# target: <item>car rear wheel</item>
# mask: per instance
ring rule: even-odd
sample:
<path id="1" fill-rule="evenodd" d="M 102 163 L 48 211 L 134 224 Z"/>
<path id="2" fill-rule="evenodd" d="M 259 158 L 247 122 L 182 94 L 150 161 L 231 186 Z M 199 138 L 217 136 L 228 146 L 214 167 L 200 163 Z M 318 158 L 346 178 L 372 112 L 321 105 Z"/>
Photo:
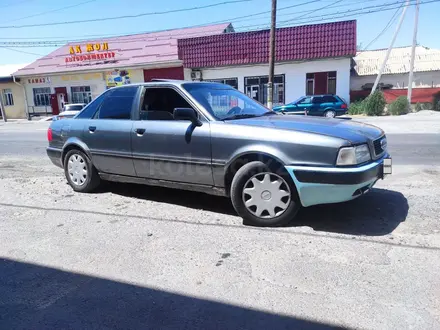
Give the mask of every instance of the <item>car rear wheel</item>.
<path id="1" fill-rule="evenodd" d="M 71 150 L 66 154 L 64 164 L 65 175 L 68 182 L 74 191 L 81 192 L 91 192 L 99 186 L 100 182 L 100 178 L 98 173 L 96 169 L 93 165 L 90 160 L 85 153 L 79 150 L 73 149 L 75 150 Z"/>
<path id="2" fill-rule="evenodd" d="M 336 116 L 336 112 L 332 110 L 328 110 L 324 112 L 324 117 L 331 118 L 335 118 Z"/>
<path id="3" fill-rule="evenodd" d="M 285 225 L 292 221 L 300 208 L 299 199 L 294 185 L 288 174 L 283 171 L 273 171 L 266 165 L 259 161 L 254 161 L 246 164 L 238 170 L 233 179 L 231 187 L 231 199 L 234 207 L 237 212 L 243 219 L 245 224 L 260 226 L 278 226 Z"/>

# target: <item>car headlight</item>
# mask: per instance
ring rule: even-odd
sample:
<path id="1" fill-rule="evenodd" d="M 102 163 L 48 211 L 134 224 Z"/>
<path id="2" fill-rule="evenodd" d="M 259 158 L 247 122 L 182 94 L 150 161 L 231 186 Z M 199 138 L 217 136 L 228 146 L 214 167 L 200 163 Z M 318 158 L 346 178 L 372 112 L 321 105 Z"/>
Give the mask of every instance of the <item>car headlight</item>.
<path id="1" fill-rule="evenodd" d="M 368 145 L 364 144 L 354 147 L 349 147 L 341 148 L 338 155 L 336 165 L 355 165 L 369 161 L 371 157 Z"/>

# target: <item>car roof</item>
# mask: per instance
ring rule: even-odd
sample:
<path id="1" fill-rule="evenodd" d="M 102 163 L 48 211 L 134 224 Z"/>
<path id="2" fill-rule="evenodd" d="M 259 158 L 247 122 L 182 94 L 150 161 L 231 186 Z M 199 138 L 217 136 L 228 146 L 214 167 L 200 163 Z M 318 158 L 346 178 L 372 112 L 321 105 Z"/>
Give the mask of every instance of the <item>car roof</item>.
<path id="1" fill-rule="evenodd" d="M 138 83 L 133 83 L 131 84 L 112 87 L 111 89 L 120 88 L 126 88 L 132 86 L 160 86 L 162 85 L 167 86 L 172 85 L 179 86 L 179 87 L 185 84 L 186 85 L 207 85 L 223 87 L 233 88 L 231 86 L 216 82 L 202 81 L 179 80 L 167 79 L 154 79 L 150 82 Z"/>

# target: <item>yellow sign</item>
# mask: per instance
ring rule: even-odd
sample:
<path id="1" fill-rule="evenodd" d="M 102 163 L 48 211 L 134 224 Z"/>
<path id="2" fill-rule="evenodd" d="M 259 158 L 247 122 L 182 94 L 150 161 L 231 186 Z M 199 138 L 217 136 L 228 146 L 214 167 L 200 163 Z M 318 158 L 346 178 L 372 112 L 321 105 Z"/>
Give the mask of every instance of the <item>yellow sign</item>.
<path id="1" fill-rule="evenodd" d="M 85 47 L 87 52 L 102 51 L 108 51 L 109 49 L 108 43 L 106 42 L 103 43 L 89 44 L 88 45 L 87 43 Z M 76 45 L 74 46 L 70 46 L 69 49 L 69 53 L 72 55 L 79 54 L 83 54 L 82 49 L 80 45 Z"/>

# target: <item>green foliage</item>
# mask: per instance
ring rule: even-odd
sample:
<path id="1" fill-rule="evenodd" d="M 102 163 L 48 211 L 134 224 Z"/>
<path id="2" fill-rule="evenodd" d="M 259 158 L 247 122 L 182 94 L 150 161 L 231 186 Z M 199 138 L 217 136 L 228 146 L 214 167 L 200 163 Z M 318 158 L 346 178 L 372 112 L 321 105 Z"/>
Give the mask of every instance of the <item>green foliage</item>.
<path id="1" fill-rule="evenodd" d="M 349 114 L 352 115 L 356 115 L 363 114 L 363 111 L 362 102 L 358 101 L 359 102 L 354 102 L 350 104 L 348 111 Z"/>
<path id="2" fill-rule="evenodd" d="M 406 96 L 399 96 L 395 101 L 390 104 L 389 108 L 389 112 L 393 115 L 400 115 L 407 114 L 409 110 L 409 107 L 410 105 Z"/>
<path id="3" fill-rule="evenodd" d="M 372 95 L 368 96 L 362 103 L 363 113 L 364 113 L 369 116 L 378 116 L 383 115 L 386 103 L 385 97 L 381 91 L 375 91 Z"/>
<path id="4" fill-rule="evenodd" d="M 433 99 L 432 110 L 439 111 L 440 111 L 440 92 L 437 92 L 437 93 L 433 95 Z"/>

